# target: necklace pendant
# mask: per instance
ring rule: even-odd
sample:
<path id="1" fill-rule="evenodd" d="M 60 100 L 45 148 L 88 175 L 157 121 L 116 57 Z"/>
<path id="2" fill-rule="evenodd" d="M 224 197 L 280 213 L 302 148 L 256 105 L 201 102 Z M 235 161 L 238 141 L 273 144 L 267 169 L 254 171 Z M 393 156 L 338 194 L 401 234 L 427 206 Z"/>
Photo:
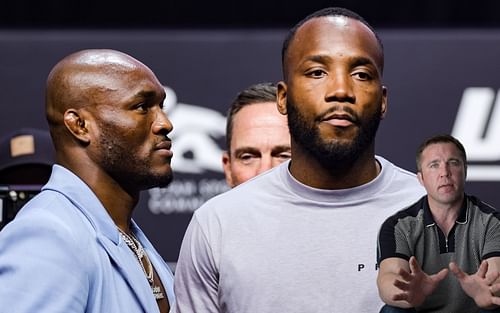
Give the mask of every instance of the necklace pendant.
<path id="1" fill-rule="evenodd" d="M 159 286 L 153 286 L 152 288 L 151 286 L 153 293 L 153 294 L 156 300 L 160 300 L 164 298 L 165 298 L 165 297 Z"/>

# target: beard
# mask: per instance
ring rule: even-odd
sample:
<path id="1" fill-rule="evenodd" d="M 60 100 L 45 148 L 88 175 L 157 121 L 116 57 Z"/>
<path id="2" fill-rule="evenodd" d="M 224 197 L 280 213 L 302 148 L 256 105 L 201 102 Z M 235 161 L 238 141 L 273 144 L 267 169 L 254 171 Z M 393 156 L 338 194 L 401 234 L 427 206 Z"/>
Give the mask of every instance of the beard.
<path id="1" fill-rule="evenodd" d="M 120 137 L 112 134 L 103 128 L 99 144 L 100 149 L 101 167 L 105 171 L 125 189 L 136 190 L 144 190 L 156 187 L 165 187 L 169 185 L 173 178 L 172 169 L 167 172 L 163 172 L 155 171 L 149 159 L 137 157 L 139 154 L 130 149 L 130 145 L 120 139 Z"/>
<path id="2" fill-rule="evenodd" d="M 374 142 L 381 118 L 382 108 L 381 104 L 379 104 L 375 113 L 363 120 L 359 119 L 350 107 L 343 106 L 342 110 L 350 114 L 354 118 L 353 123 L 359 130 L 353 139 L 348 141 L 331 140 L 327 141 L 321 137 L 318 125 L 319 120 L 315 120 L 309 121 L 297 108 L 297 106 L 288 101 L 286 104 L 288 115 L 288 124 L 292 140 L 313 156 L 322 166 L 329 170 L 336 171 L 344 171 L 349 169 L 358 159 Z M 333 110 L 340 108 L 334 107 Z"/>

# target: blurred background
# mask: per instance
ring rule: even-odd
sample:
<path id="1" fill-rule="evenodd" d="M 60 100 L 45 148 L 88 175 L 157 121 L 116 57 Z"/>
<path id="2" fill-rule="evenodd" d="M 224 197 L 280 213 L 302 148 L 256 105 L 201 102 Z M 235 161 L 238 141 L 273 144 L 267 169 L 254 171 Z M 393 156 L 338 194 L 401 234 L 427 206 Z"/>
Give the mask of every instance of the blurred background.
<path id="1" fill-rule="evenodd" d="M 165 110 L 175 126 L 172 134 L 174 157 L 172 162 L 175 178 L 170 187 L 145 191 L 133 215 L 166 260 L 175 265 L 184 231 L 194 211 L 206 200 L 227 189 L 222 171 L 221 154 L 224 149 L 225 117 L 228 106 L 239 91 L 254 83 L 281 80 L 281 44 L 287 30 L 308 14 L 323 7 L 342 6 L 359 13 L 375 28 L 384 42 L 385 57 L 384 83 L 389 89 L 389 107 L 387 117 L 381 124 L 377 138 L 376 153 L 407 169 L 415 172 L 414 157 L 416 148 L 422 140 L 437 133 L 452 133 L 465 144 L 469 158 L 468 191 L 500 209 L 500 99 L 497 95 L 500 87 L 500 1 L 425 0 L 405 1 L 321 1 L 317 0 L 297 1 L 165 1 L 65 1 L 59 0 L 29 1 L 3 1 L 0 10 L 0 137 L 6 148 L 16 142 L 34 153 L 29 160 L 42 160 L 37 151 L 39 141 L 32 131 L 22 136 L 11 137 L 21 128 L 32 128 L 47 131 L 44 110 L 45 78 L 54 64 L 69 53 L 88 48 L 110 48 L 120 50 L 141 60 L 155 72 L 167 91 Z M 16 175 L 27 180 L 22 184 L 7 179 L 0 182 L 0 228 L 8 222 L 42 182 L 33 175 Z M 11 157 L 5 149 L 0 152 L 8 161 Z"/>

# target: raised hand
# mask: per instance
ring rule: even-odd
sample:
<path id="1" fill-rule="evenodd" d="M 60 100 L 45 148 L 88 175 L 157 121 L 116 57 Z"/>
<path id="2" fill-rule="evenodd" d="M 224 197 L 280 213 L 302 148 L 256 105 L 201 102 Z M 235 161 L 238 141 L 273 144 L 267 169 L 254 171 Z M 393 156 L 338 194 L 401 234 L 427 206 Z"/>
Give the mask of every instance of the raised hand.
<path id="1" fill-rule="evenodd" d="M 485 275 L 488 271 L 488 261 L 483 260 L 478 270 L 475 274 L 469 275 L 461 270 L 456 263 L 452 262 L 449 265 L 450 270 L 456 277 L 465 293 L 473 299 L 478 307 L 486 309 L 490 309 L 500 305 L 500 297 L 494 295 L 499 292 L 500 288 L 499 284 L 493 284 L 500 275 L 499 271 Z"/>
<path id="2" fill-rule="evenodd" d="M 398 274 L 400 275 L 401 279 L 396 279 L 394 284 L 401 292 L 394 295 L 392 300 L 397 301 L 405 301 L 412 307 L 420 306 L 425 300 L 427 296 L 433 292 L 441 281 L 445 278 L 448 273 L 448 269 L 444 269 L 433 275 L 429 275 L 422 271 L 415 257 L 413 255 L 409 261 L 410 273 L 404 269 L 400 269 Z"/>

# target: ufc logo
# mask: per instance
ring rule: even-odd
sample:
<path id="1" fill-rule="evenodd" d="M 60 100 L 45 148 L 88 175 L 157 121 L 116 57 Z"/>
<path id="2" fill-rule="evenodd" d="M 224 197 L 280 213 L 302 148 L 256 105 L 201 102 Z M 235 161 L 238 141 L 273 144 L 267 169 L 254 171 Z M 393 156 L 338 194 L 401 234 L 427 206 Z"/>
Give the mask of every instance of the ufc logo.
<path id="1" fill-rule="evenodd" d="M 500 165 L 491 165 L 492 162 L 500 163 L 500 99 L 495 90 L 489 88 L 475 87 L 465 88 L 453 128 L 452 135 L 461 141 L 467 151 L 468 162 L 487 162 L 490 164 L 472 165 L 468 166 L 467 180 L 472 181 L 493 181 L 500 180 Z"/>

